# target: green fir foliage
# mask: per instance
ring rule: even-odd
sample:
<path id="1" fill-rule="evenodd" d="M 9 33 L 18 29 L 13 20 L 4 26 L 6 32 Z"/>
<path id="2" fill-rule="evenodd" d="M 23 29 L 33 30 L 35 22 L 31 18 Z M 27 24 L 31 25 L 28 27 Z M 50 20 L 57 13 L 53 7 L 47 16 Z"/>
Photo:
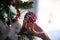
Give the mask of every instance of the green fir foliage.
<path id="1" fill-rule="evenodd" d="M 10 9 L 10 5 L 11 5 L 15 7 L 13 3 L 13 0 L 0 0 L 0 19 L 3 19 L 4 21 L 4 14 L 5 12 L 8 16 L 9 14 Z M 17 4 L 20 10 L 21 9 L 28 9 L 32 8 L 32 3 L 34 2 L 22 2 L 21 0 L 17 0 Z M 14 14 L 12 13 L 11 13 L 12 15 Z"/>

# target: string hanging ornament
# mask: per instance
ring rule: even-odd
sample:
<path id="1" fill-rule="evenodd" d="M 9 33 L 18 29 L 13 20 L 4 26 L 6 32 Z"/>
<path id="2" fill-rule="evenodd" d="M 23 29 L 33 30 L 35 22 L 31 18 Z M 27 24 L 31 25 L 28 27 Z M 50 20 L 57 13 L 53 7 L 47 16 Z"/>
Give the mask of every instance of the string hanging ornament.
<path id="1" fill-rule="evenodd" d="M 15 21 L 17 21 L 21 13 L 20 12 L 17 4 L 17 0 L 13 0 L 14 5 L 16 9 L 17 15 L 16 13 Z"/>

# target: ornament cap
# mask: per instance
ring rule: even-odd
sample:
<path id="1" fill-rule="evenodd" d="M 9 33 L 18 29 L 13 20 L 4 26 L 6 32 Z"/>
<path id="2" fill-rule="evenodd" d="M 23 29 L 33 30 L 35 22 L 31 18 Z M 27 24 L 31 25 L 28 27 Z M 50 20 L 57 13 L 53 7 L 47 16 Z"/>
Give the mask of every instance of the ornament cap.
<path id="1" fill-rule="evenodd" d="M 24 17 L 26 21 L 31 22 L 32 22 L 32 23 L 36 21 L 37 17 L 36 16 L 33 12 L 29 11 L 28 11 L 25 16 L 26 17 Z"/>

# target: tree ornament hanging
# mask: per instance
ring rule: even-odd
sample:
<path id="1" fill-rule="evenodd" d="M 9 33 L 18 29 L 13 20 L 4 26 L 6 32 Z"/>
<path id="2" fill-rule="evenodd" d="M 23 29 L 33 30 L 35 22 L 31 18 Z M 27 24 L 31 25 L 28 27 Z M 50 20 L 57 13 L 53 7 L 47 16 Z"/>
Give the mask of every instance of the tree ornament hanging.
<path id="1" fill-rule="evenodd" d="M 26 22 L 22 25 L 25 26 L 26 29 L 30 31 L 31 31 L 31 27 L 34 28 L 32 27 L 35 22 L 37 18 L 35 14 L 33 12 L 29 11 L 30 12 L 27 12 L 24 18 L 24 22 Z"/>

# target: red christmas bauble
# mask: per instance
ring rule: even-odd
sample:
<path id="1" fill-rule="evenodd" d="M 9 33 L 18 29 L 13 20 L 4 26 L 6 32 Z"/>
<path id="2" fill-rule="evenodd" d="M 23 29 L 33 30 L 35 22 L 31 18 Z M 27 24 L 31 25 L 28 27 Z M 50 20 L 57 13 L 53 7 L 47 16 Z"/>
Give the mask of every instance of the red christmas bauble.
<path id="1" fill-rule="evenodd" d="M 34 13 L 29 11 L 30 12 L 27 12 L 24 18 L 24 20 L 26 20 L 28 22 L 32 22 L 32 23 L 36 21 L 37 18 L 35 14 Z"/>

